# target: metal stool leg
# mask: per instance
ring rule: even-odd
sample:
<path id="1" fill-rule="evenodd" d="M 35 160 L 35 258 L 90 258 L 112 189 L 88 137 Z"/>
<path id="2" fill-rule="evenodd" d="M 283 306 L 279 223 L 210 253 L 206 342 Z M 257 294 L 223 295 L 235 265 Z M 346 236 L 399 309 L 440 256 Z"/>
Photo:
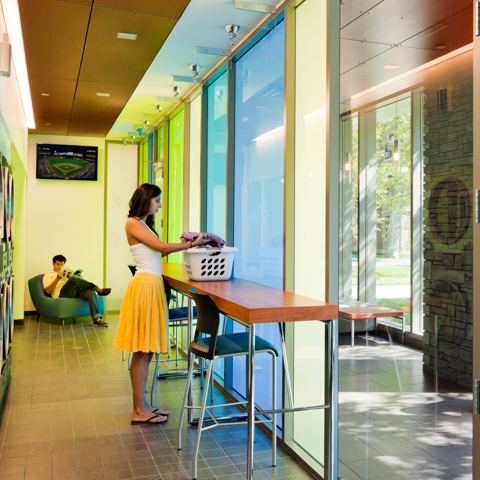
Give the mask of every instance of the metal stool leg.
<path id="1" fill-rule="evenodd" d="M 130 371 L 131 363 L 131 358 L 132 354 L 130 351 L 128 358 L 128 368 Z"/>
<path id="2" fill-rule="evenodd" d="M 211 403 L 213 406 L 214 400 L 214 380 L 213 365 L 212 367 L 212 371 L 210 381 L 210 395 Z M 210 361 L 213 363 L 213 360 Z"/>
<path id="3" fill-rule="evenodd" d="M 189 395 L 189 391 L 191 387 L 192 381 L 193 366 L 195 361 L 195 356 L 193 353 L 192 356 L 191 361 L 189 365 L 188 373 L 184 396 L 179 420 L 179 424 L 177 432 L 177 450 L 181 450 L 182 446 L 181 441 L 181 435 L 184 417 Z"/>
<path id="4" fill-rule="evenodd" d="M 208 394 L 208 390 L 211 376 L 213 368 L 213 360 L 210 360 L 207 371 L 207 374 L 205 383 L 205 387 L 202 398 L 202 402 L 198 424 L 197 432 L 194 450 L 193 463 L 193 480 L 197 479 L 197 459 L 198 455 L 204 416 Z"/>
<path id="5" fill-rule="evenodd" d="M 157 377 L 158 373 L 158 369 L 160 357 L 160 353 L 155 354 L 157 355 L 155 367 L 155 369 L 152 382 L 151 399 L 151 404 L 153 407 L 154 403 L 154 394 Z"/>
<path id="6" fill-rule="evenodd" d="M 176 351 L 176 367 L 178 367 L 179 350 L 178 343 L 178 334 L 179 326 L 177 325 L 175 329 L 175 345 Z"/>
<path id="7" fill-rule="evenodd" d="M 125 351 L 123 351 L 122 354 L 122 361 L 125 361 Z"/>

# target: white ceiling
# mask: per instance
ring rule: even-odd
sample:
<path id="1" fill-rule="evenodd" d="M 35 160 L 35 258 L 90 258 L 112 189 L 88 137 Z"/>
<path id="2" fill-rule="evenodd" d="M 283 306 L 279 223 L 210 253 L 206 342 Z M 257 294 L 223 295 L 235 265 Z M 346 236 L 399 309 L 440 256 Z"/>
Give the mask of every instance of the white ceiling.
<path id="1" fill-rule="evenodd" d="M 184 82 L 173 82 L 173 75 L 191 77 L 190 64 L 195 63 L 201 66 L 200 77 L 206 78 L 214 67 L 219 65 L 226 57 L 197 53 L 197 46 L 231 50 L 230 42 L 224 26 L 228 24 L 238 24 L 240 28 L 235 46 L 241 44 L 250 33 L 267 18 L 272 16 L 256 12 L 234 9 L 234 0 L 191 0 L 185 11 L 144 76 L 108 134 L 107 139 L 119 140 L 137 127 L 142 126 L 142 119 L 149 119 L 151 128 L 158 120 L 155 111 L 154 104 L 163 105 L 163 115 L 175 107 L 176 102 L 158 102 L 156 97 L 173 97 L 172 86 L 177 84 L 182 88 L 179 98 L 184 97 L 195 88 L 196 84 Z M 282 2 L 278 0 L 255 0 L 255 2 L 277 7 Z"/>

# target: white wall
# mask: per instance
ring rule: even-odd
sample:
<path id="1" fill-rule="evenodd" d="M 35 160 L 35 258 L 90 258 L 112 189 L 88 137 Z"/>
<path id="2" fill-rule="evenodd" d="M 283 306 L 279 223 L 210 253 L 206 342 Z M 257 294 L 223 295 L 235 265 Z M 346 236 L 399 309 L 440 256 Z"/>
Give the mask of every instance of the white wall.
<path id="1" fill-rule="evenodd" d="M 67 267 L 84 269 L 84 278 L 104 287 L 103 269 L 104 263 L 104 200 L 105 140 L 92 137 L 77 137 L 38 135 L 28 135 L 28 166 L 26 223 L 25 288 L 25 311 L 34 310 L 28 290 L 28 279 L 51 270 L 53 255 L 62 254 L 67 258 Z M 37 143 L 92 146 L 98 146 L 98 181 L 36 180 L 36 147 Z"/>
<path id="2" fill-rule="evenodd" d="M 132 277 L 131 272 L 126 265 L 134 263 L 126 240 L 125 227 L 129 208 L 128 204 L 137 186 L 137 159 L 138 149 L 137 145 L 107 144 L 107 188 L 106 197 L 107 201 L 106 216 L 106 286 L 112 288 L 112 292 L 106 299 L 107 311 L 118 311 L 121 307 L 127 286 Z"/>

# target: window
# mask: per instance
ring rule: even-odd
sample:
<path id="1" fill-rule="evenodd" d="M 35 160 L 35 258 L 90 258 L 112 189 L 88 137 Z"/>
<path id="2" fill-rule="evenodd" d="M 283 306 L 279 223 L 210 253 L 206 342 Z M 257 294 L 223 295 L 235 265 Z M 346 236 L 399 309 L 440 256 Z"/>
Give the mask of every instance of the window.
<path id="1" fill-rule="evenodd" d="M 234 246 L 240 249 L 235 253 L 234 272 L 235 276 L 278 288 L 283 289 L 283 173 L 284 166 L 283 141 L 284 101 L 284 23 L 282 22 L 264 37 L 242 57 L 236 62 L 235 123 L 235 200 Z M 271 407 L 271 357 L 267 354 L 256 356 L 257 379 L 256 386 L 257 403 L 265 408 Z M 245 359 L 233 358 L 233 388 L 245 397 Z M 257 325 L 257 334 L 275 344 L 281 352 L 279 332 L 276 324 Z M 282 399 L 282 361 L 280 356 L 278 360 L 277 377 L 277 399 Z M 234 324 L 234 331 L 242 331 L 244 327 Z M 280 414 L 277 421 L 282 422 Z"/>
<path id="2" fill-rule="evenodd" d="M 207 231 L 217 234 L 224 238 L 226 234 L 226 170 L 227 118 L 227 73 L 225 72 L 208 87 L 208 130 L 207 147 L 208 151 L 207 156 Z"/>

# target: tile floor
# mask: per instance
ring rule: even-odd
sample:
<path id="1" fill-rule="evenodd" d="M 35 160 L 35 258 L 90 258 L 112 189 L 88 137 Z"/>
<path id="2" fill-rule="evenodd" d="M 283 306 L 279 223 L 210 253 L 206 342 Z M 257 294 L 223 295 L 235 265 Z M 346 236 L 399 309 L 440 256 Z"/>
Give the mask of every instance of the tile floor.
<path id="1" fill-rule="evenodd" d="M 161 380 L 155 403 L 172 411 L 168 424 L 161 427 L 131 427 L 131 386 L 126 363 L 112 347 L 117 317 L 110 315 L 108 329 L 94 328 L 86 320 L 76 325 L 59 326 L 58 322 L 28 318 L 23 327 L 17 327 L 13 344 L 13 373 L 6 404 L 0 414 L 0 480 L 38 480 L 63 479 L 114 480 L 141 479 L 186 480 L 191 478 L 191 453 L 195 428 L 184 428 L 184 449 L 176 450 L 176 426 L 184 385 L 184 379 Z M 402 346 L 391 345 L 380 337 L 358 335 L 354 349 L 348 345 L 349 337 L 341 337 L 340 360 L 340 394 L 339 437 L 340 475 L 343 480 L 472 479 L 471 392 L 447 381 L 435 383 L 431 377 L 422 373 L 422 352 Z M 203 435 L 199 460 L 199 479 L 243 480 L 246 463 L 246 426 L 215 429 Z M 279 448 L 277 467 L 271 468 L 270 439 L 257 429 L 255 448 L 255 480 L 275 478 L 305 480 L 313 478 L 288 455 Z M 200 399 L 198 378 L 193 392 L 196 402 Z M 216 390 L 215 400 L 223 404 L 223 396 Z"/>
<path id="2" fill-rule="evenodd" d="M 122 361 L 121 353 L 114 351 L 112 345 L 118 316 L 108 315 L 109 328 L 95 328 L 85 319 L 73 326 L 69 320 L 63 329 L 57 321 L 43 319 L 38 324 L 35 317 L 27 318 L 24 326 L 16 327 L 13 345 L 12 377 L 5 406 L 0 413 L 0 480 L 48 480 L 52 479 L 111 480 L 143 479 L 184 480 L 191 478 L 192 438 L 195 434 L 195 428 L 184 428 L 183 450 L 177 451 L 176 444 L 177 416 L 183 396 L 185 379 L 160 380 L 155 404 L 171 411 L 169 422 L 163 426 L 131 426 L 131 389 L 127 363 Z M 199 479 L 243 480 L 246 467 L 246 426 L 224 427 L 202 434 L 198 467 Z M 308 480 L 313 478 L 288 455 L 278 448 L 277 468 L 271 468 L 271 445 L 268 436 L 257 429 L 255 441 L 255 480 L 269 480 L 273 478 Z M 194 398 L 199 402 L 199 379 L 195 379 Z M 222 395 L 215 391 L 215 402 L 224 403 Z"/>
<path id="3" fill-rule="evenodd" d="M 421 479 L 472 480 L 472 392 L 456 384 L 441 379 L 436 383 L 433 376 L 422 372 L 422 352 L 405 346 L 393 345 L 381 337 L 357 335 L 354 348 L 349 346 L 350 337 L 341 337 L 339 383 L 340 387 L 339 402 L 339 471 L 344 480 L 374 479 L 403 480 Z"/>

